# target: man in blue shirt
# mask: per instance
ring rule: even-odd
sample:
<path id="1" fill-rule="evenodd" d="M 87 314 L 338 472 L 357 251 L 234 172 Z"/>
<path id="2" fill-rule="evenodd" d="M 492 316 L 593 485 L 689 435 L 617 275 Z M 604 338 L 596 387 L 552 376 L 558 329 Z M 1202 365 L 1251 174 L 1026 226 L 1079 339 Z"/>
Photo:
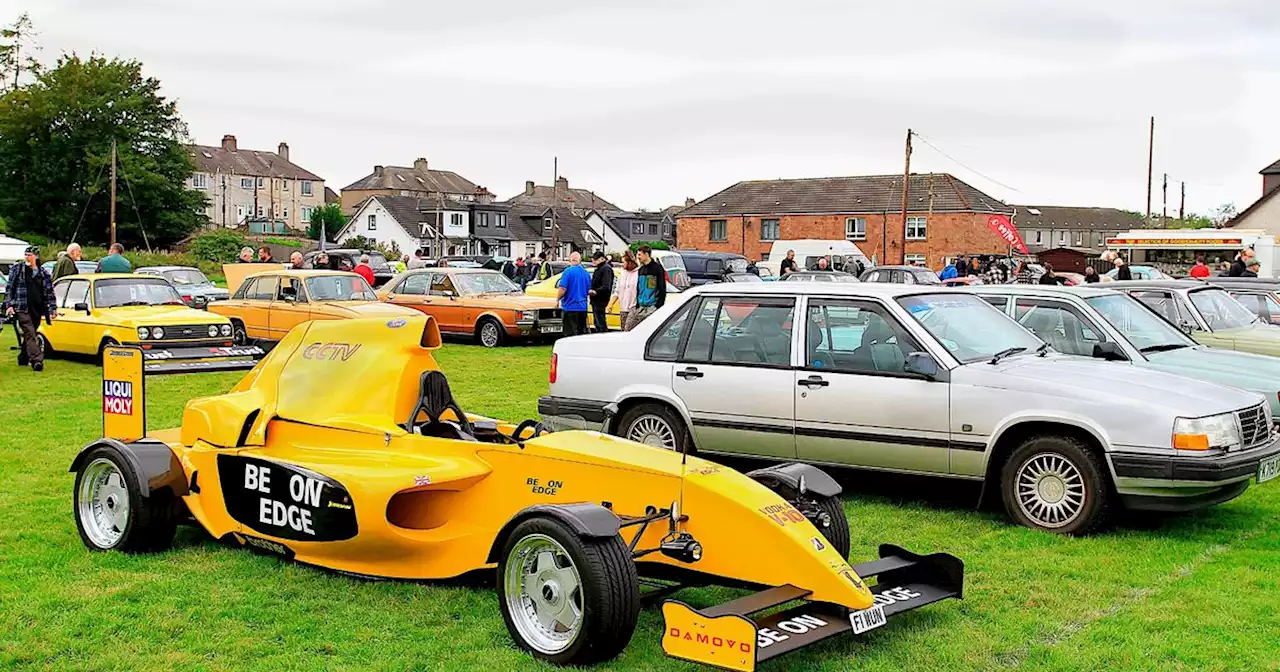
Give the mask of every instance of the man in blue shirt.
<path id="1" fill-rule="evenodd" d="M 564 336 L 573 336 L 586 333 L 586 319 L 588 307 L 588 295 L 591 283 L 591 274 L 581 264 L 581 256 L 579 252 L 573 252 L 569 259 L 570 265 L 562 274 L 557 284 L 559 300 L 563 315 Z"/>

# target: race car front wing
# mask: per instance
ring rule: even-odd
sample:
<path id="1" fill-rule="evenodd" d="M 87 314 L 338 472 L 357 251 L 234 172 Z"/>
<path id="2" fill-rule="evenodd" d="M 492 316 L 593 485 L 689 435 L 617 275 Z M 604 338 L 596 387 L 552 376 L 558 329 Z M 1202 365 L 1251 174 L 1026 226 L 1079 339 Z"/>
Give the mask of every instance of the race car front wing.
<path id="1" fill-rule="evenodd" d="M 875 598 L 875 605 L 865 610 L 852 610 L 832 603 L 808 602 L 755 619 L 750 616 L 808 597 L 809 591 L 789 585 L 771 588 L 716 606 L 699 610 L 674 600 L 663 603 L 665 627 L 662 645 L 668 656 L 730 670 L 750 672 L 760 663 L 837 635 L 852 631 L 859 634 L 884 625 L 889 617 L 949 598 L 962 598 L 964 569 L 962 560 L 948 554 L 919 555 L 886 543 L 879 548 L 880 559 L 854 566 L 855 572 L 864 579 L 875 577 L 878 584 L 869 588 Z"/>
<path id="2" fill-rule="evenodd" d="M 144 370 L 147 375 L 242 370 L 251 369 L 264 354 L 264 350 L 255 344 L 246 346 L 196 346 L 165 348 L 149 348 L 143 350 Z"/>

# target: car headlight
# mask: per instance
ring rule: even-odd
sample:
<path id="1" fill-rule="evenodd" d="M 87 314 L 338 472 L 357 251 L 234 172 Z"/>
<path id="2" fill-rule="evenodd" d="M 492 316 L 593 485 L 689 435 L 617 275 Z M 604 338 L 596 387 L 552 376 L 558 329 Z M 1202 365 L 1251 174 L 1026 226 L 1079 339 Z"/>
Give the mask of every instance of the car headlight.
<path id="1" fill-rule="evenodd" d="M 164 331 L 162 327 L 156 326 L 151 329 L 151 335 L 153 339 L 162 339 L 164 336 Z"/>
<path id="2" fill-rule="evenodd" d="M 522 311 L 521 316 L 522 320 L 536 320 L 538 315 L 537 310 L 525 310 L 527 311 Z"/>
<path id="3" fill-rule="evenodd" d="M 217 337 L 219 333 L 218 325 L 209 325 L 208 330 L 208 335 L 211 337 Z"/>
<path id="4" fill-rule="evenodd" d="M 232 328 L 229 324 L 225 324 L 220 326 L 220 332 L 222 336 L 226 336 L 228 337 L 232 335 Z"/>
<path id="5" fill-rule="evenodd" d="M 1241 446 L 1241 437 L 1238 425 L 1232 412 L 1200 418 L 1176 418 L 1173 430 L 1173 448 L 1181 450 L 1203 451 L 1213 449 L 1233 450 Z"/>
<path id="6" fill-rule="evenodd" d="M 149 336 L 149 332 L 148 328 L 144 327 L 137 327 L 137 335 L 140 340 L 146 340 Z"/>

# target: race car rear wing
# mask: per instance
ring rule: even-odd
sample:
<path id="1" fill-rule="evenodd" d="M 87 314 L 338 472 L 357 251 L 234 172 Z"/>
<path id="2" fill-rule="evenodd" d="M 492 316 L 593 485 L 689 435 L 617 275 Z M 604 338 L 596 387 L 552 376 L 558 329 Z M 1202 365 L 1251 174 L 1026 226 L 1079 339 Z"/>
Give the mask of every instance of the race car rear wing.
<path id="1" fill-rule="evenodd" d="M 256 345 L 236 346 L 232 345 L 220 346 L 149 347 L 142 349 L 145 374 L 152 375 L 243 370 L 252 369 L 260 358 L 265 354 L 263 349 Z"/>
<path id="2" fill-rule="evenodd" d="M 856 573 L 864 579 L 875 577 L 878 584 L 869 588 L 875 597 L 875 605 L 868 609 L 852 611 L 840 605 L 818 602 L 808 602 L 755 619 L 750 616 L 808 597 L 809 591 L 789 585 L 771 588 L 714 607 L 698 610 L 677 601 L 666 601 L 663 606 L 665 628 L 662 645 L 668 656 L 730 670 L 752 672 L 757 664 L 846 632 L 862 633 L 884 625 L 889 617 L 949 598 L 962 598 L 964 566 L 961 560 L 952 555 L 940 553 L 922 556 L 886 543 L 879 548 L 880 559 L 854 566 Z"/>

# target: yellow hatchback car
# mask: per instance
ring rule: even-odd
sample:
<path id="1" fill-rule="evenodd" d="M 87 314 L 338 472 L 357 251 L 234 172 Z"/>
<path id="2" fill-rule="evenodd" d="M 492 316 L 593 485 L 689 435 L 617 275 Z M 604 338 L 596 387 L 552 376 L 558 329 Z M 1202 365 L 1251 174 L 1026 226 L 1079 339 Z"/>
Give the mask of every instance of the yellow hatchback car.
<path id="1" fill-rule="evenodd" d="M 618 293 L 618 278 L 622 272 L 622 264 L 613 263 L 615 277 L 611 297 L 606 312 L 606 321 L 609 329 L 615 331 L 621 330 L 622 327 Z M 558 295 L 558 284 L 562 274 L 556 274 L 544 280 L 528 285 L 525 291 L 526 295 L 556 299 Z M 680 289 L 668 280 L 667 289 L 668 296 L 680 293 Z M 594 330 L 594 319 L 593 314 L 589 309 L 587 319 L 589 328 Z M 587 264 L 588 273 L 593 269 Z"/>
<path id="2" fill-rule="evenodd" d="M 100 356 L 104 347 L 111 345 L 135 346 L 143 349 L 146 373 L 169 373 L 248 369 L 264 352 L 255 346 L 235 347 L 232 341 L 232 324 L 224 317 L 188 307 L 168 280 L 159 276 L 128 274 L 89 274 L 63 277 L 53 284 L 59 315 L 53 322 L 40 325 L 39 332 L 46 353 Z"/>

